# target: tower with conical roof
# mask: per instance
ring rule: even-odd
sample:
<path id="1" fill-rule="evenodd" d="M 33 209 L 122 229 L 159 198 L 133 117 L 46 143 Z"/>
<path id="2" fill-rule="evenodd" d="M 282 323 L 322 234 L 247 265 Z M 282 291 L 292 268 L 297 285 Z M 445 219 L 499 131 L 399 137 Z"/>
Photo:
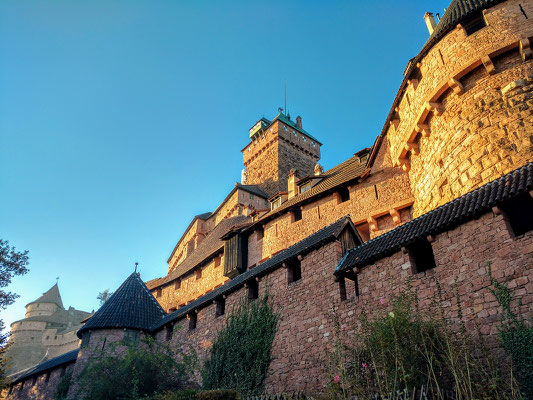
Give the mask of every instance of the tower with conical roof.
<path id="1" fill-rule="evenodd" d="M 9 372 L 14 373 L 22 370 L 77 348 L 79 341 L 75 332 L 82 326 L 81 321 L 87 318 L 90 314 L 84 311 L 77 310 L 72 307 L 65 310 L 57 283 L 35 300 L 27 304 L 24 319 L 13 322 L 11 326 L 10 348 L 7 353 L 9 360 Z"/>

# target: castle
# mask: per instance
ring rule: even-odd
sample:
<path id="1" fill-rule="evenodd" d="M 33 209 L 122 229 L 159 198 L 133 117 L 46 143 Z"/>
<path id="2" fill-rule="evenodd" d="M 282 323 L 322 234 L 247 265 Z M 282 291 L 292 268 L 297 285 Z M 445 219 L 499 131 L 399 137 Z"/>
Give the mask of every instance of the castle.
<path id="1" fill-rule="evenodd" d="M 9 359 L 9 371 L 18 372 L 75 349 L 79 346 L 79 340 L 76 333 L 82 326 L 82 321 L 90 316 L 88 312 L 77 310 L 72 307 L 65 310 L 61 297 L 57 283 L 39 297 L 26 305 L 25 318 L 11 323 L 10 345 L 6 354 Z"/>
<path id="2" fill-rule="evenodd" d="M 489 290 L 488 261 L 495 279 L 505 279 L 522 299 L 523 311 L 531 317 L 533 288 L 533 62 L 530 44 L 533 39 L 533 3 L 516 0 L 453 0 L 438 24 L 431 13 L 424 15 L 431 36 L 418 54 L 410 60 L 382 130 L 370 148 L 360 150 L 339 165 L 325 171 L 319 163 L 321 142 L 305 130 L 302 118 L 293 119 L 281 112 L 271 120 L 262 118 L 249 129 L 248 143 L 243 149 L 243 180 L 234 186 L 216 210 L 194 217 L 168 257 L 168 274 L 144 284 L 137 273 L 131 274 L 116 292 L 78 331 L 82 347 L 13 377 L 7 398 L 49 398 L 64 372 L 72 369 L 74 380 L 93 350 L 128 337 L 150 335 L 174 348 L 191 345 L 202 360 L 231 310 L 244 299 L 252 301 L 268 290 L 282 317 L 274 340 L 272 359 L 265 383 L 268 392 L 321 390 L 326 383 L 323 378 L 324 350 L 335 336 L 333 310 L 341 321 L 341 331 L 355 324 L 363 308 L 369 308 L 412 285 L 417 289 L 420 307 L 429 307 L 436 293 L 436 279 L 444 284 L 443 300 L 449 304 L 447 312 L 470 328 L 476 323 L 484 334 L 496 336 L 500 309 Z M 454 306 L 458 300 L 466 306 L 461 317 Z M 446 290 L 453 282 L 458 292 Z"/>

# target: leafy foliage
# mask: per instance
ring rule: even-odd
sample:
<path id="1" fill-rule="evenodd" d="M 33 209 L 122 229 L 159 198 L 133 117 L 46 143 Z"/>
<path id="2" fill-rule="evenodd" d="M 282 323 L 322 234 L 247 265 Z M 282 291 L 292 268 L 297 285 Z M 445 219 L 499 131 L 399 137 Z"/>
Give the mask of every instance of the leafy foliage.
<path id="1" fill-rule="evenodd" d="M 268 300 L 268 294 L 262 298 L 251 302 L 245 302 L 234 312 L 228 317 L 225 328 L 219 331 L 211 349 L 210 357 L 204 364 L 203 373 L 203 384 L 205 389 L 232 389 L 247 395 L 257 395 L 263 391 L 264 381 L 271 359 L 271 353 L 272 345 L 277 328 L 279 317 Z"/>
<path id="2" fill-rule="evenodd" d="M 54 396 L 54 400 L 65 400 L 67 397 L 69 389 L 71 384 L 72 378 L 72 368 L 70 371 L 66 372 L 60 380 L 56 389 L 56 391 Z"/>
<path id="3" fill-rule="evenodd" d="M 237 391 L 224 389 L 218 390 L 198 391 L 188 389 L 190 390 L 172 391 L 167 391 L 161 394 L 155 395 L 151 400 L 240 400 L 241 397 Z"/>
<path id="4" fill-rule="evenodd" d="M 406 292 L 390 299 L 390 307 L 382 305 L 371 317 L 363 313 L 353 341 L 344 339 L 337 324 L 338 338 L 331 356 L 331 375 L 330 392 L 334 398 L 348 398 L 354 395 L 371 398 L 375 393 L 387 398 L 390 394 L 405 390 L 412 392 L 423 386 L 431 398 L 443 398 L 446 391 L 455 399 L 473 399 L 480 398 L 503 399 L 518 399 L 516 386 L 509 368 L 499 368 L 485 347 L 480 337 L 471 335 L 462 323 L 455 323 L 445 317 L 441 294 L 433 302 L 431 315 L 422 312 L 417 306 L 417 296 L 412 293 Z M 459 321 L 463 317 L 459 301 Z M 442 292 L 437 281 L 438 293 Z"/>
<path id="5" fill-rule="evenodd" d="M 520 298 L 518 301 L 518 314 L 513 312 L 511 307 L 511 303 L 513 299 L 513 291 L 504 284 L 496 281 L 492 275 L 489 263 L 489 272 L 492 287 L 490 291 L 495 296 L 503 311 L 502 318 L 502 322 L 499 328 L 501 338 L 504 349 L 510 356 L 512 360 L 514 373 L 519 385 L 522 395 L 526 398 L 533 398 L 533 321 L 528 326 L 525 319 L 520 312 L 522 304 Z"/>
<path id="6" fill-rule="evenodd" d="M 109 289 L 105 289 L 104 291 L 99 293 L 97 296 L 97 300 L 101 301 L 100 302 L 100 306 L 101 306 L 112 296 L 113 292 L 109 292 L 111 291 Z"/>
<path id="7" fill-rule="evenodd" d="M 2 290 L 11 283 L 12 277 L 22 275 L 28 272 L 27 266 L 29 261 L 28 251 L 17 252 L 15 248 L 10 246 L 8 241 L 0 239 L 0 309 L 4 309 L 13 303 L 19 296 L 14 293 Z M 9 333 L 4 333 L 4 322 L 0 318 L 0 389 L 6 386 L 5 375 L 5 370 L 7 362 L 5 355 L 7 348 Z"/>
<path id="8" fill-rule="evenodd" d="M 97 400 L 112 399 L 137 399 L 144 396 L 150 396 L 158 392 L 181 389 L 187 385 L 193 356 L 182 355 L 180 362 L 176 361 L 175 356 L 170 349 L 149 336 L 141 342 L 126 346 L 110 346 L 104 351 L 99 352 L 89 359 L 79 378 L 80 386 L 80 392 L 85 399 Z"/>

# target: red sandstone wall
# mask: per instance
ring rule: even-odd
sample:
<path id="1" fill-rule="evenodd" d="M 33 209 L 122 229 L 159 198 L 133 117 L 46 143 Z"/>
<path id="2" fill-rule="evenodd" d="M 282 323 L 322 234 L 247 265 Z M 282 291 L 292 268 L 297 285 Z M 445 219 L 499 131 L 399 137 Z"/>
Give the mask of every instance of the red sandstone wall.
<path id="1" fill-rule="evenodd" d="M 275 306 L 283 315 L 274 343 L 273 357 L 266 383 L 267 392 L 302 390 L 308 391 L 323 387 L 327 383 L 325 350 L 331 346 L 335 333 L 333 320 L 334 312 L 339 316 L 343 330 L 347 332 L 352 330 L 362 309 L 375 310 L 379 305 L 379 298 L 383 297 L 387 303 L 392 294 L 398 294 L 407 288 L 406 278 L 410 278 L 412 287 L 418 291 L 421 306 L 427 307 L 436 294 L 436 278 L 440 281 L 444 290 L 444 299 L 449 317 L 456 318 L 458 310 L 454 292 L 448 288 L 456 281 L 466 324 L 470 328 L 475 317 L 483 332 L 496 336 L 499 317 L 499 306 L 488 290 L 489 282 L 485 263 L 491 261 L 494 276 L 500 280 L 508 280 L 510 285 L 523 300 L 523 311 L 532 315 L 533 291 L 533 231 L 518 238 L 511 238 L 503 218 L 490 213 L 453 230 L 437 235 L 433 245 L 437 267 L 427 272 L 412 275 L 408 255 L 400 251 L 374 264 L 363 268 L 359 274 L 360 296 L 356 297 L 352 282 L 347 280 L 348 299 L 341 302 L 337 283 L 333 279 L 333 271 L 341 256 L 338 242 L 331 243 L 307 255 L 302 262 L 302 281 L 287 285 L 286 270 L 280 268 L 260 281 L 260 295 L 267 285 Z M 196 330 L 188 331 L 186 320 L 178 321 L 182 328 L 174 334 L 170 345 L 177 347 L 192 345 L 203 360 L 230 310 L 246 297 L 246 288 L 229 295 L 226 301 L 227 312 L 226 316 L 215 318 L 215 305 L 211 305 L 199 311 Z M 165 334 L 163 330 L 158 335 L 159 340 L 164 340 Z"/>

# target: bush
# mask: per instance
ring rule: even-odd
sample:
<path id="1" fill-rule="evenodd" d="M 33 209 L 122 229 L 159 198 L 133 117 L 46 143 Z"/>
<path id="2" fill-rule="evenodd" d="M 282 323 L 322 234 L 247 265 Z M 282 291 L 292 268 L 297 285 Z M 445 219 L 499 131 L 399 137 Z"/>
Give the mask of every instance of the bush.
<path id="1" fill-rule="evenodd" d="M 268 300 L 268 294 L 261 299 L 251 302 L 245 302 L 227 319 L 225 328 L 219 331 L 211 349 L 210 358 L 205 361 L 202 373 L 204 389 L 233 389 L 245 395 L 257 395 L 263 391 L 265 377 L 270 364 L 272 343 L 276 332 L 279 316 L 273 309 Z"/>
<path id="2" fill-rule="evenodd" d="M 196 400 L 240 400 L 240 396 L 238 392 L 234 390 L 224 389 L 216 390 L 203 391 L 196 393 Z"/>
<path id="3" fill-rule="evenodd" d="M 89 359 L 79 378 L 80 386 L 79 392 L 83 398 L 92 400 L 117 399 L 137 399 L 144 396 L 150 396 L 159 392 L 184 388 L 187 384 L 191 363 L 190 357 L 182 356 L 182 362 L 177 362 L 174 355 L 169 348 L 149 337 L 138 343 L 114 348 L 110 346 L 105 352 L 100 352 Z"/>
<path id="4" fill-rule="evenodd" d="M 520 312 L 522 303 L 518 299 L 518 314 L 513 312 L 511 308 L 511 303 L 513 296 L 513 291 L 504 284 L 497 282 L 492 275 L 489 262 L 489 272 L 492 288 L 490 289 L 493 294 L 502 308 L 502 322 L 499 329 L 503 347 L 510 356 L 512 360 L 513 370 L 523 396 L 528 399 L 533 399 L 533 322 L 527 327 L 526 320 Z"/>
<path id="5" fill-rule="evenodd" d="M 386 399 L 392 393 L 405 390 L 411 393 L 423 387 L 429 398 L 444 398 L 445 393 L 455 399 L 517 399 L 516 386 L 508 367 L 498 367 L 479 336 L 475 337 L 467 331 L 463 323 L 455 323 L 445 318 L 441 295 L 433 302 L 431 316 L 418 309 L 416 294 L 407 292 L 391 299 L 391 306 L 386 308 L 382 303 L 380 310 L 369 316 L 363 312 L 360 322 L 360 329 L 356 329 L 355 342 L 343 337 L 337 324 L 337 341 L 331 357 L 330 395 L 336 398 L 349 398 L 353 396 L 368 398 L 378 394 Z M 459 321 L 463 320 L 459 301 Z M 437 281 L 437 286 L 440 294 L 440 286 Z"/>
<path id="6" fill-rule="evenodd" d="M 168 390 L 162 393 L 155 395 L 150 399 L 155 400 L 196 400 L 197 391 L 193 389 L 185 389 L 187 390 L 172 391 Z"/>
<path id="7" fill-rule="evenodd" d="M 54 400 L 65 400 L 67 397 L 71 382 L 72 378 L 72 370 L 66 372 L 60 380 L 56 389 L 55 395 L 54 396 Z"/>

